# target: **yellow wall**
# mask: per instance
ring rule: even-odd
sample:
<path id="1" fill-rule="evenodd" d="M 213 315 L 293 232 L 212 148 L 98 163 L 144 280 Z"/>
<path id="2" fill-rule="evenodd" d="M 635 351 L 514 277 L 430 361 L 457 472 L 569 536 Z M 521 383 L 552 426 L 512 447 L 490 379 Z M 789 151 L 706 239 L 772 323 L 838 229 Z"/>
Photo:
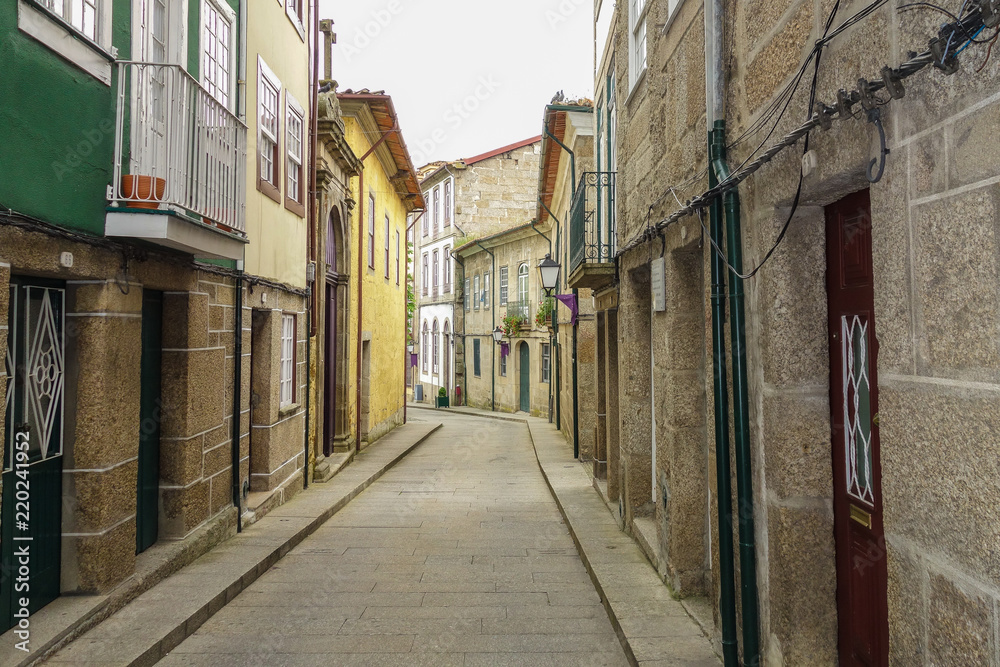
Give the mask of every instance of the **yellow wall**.
<path id="1" fill-rule="evenodd" d="M 382 163 L 374 153 L 364 161 L 364 193 L 359 192 L 360 178 L 351 179 L 351 195 L 357 203 L 350 218 L 351 275 L 350 294 L 351 419 L 356 431 L 356 397 L 355 384 L 358 359 L 357 336 L 357 289 L 358 257 L 362 257 L 363 296 L 362 331 L 370 332 L 371 384 L 369 410 L 369 428 L 374 430 L 402 409 L 404 404 L 405 377 L 404 373 L 405 331 L 406 223 L 407 207 L 391 185 Z M 371 145 L 356 118 L 345 115 L 346 137 L 351 148 L 359 157 L 367 153 Z M 369 268 L 367 249 L 368 205 L 369 194 L 375 194 L 375 268 Z M 388 212 L 390 219 L 390 258 L 389 279 L 385 279 L 385 216 Z M 400 236 L 400 282 L 395 283 L 396 232 Z M 363 212 L 365 229 L 359 229 L 359 212 Z M 375 437 L 382 434 L 373 430 Z"/>
<path id="2" fill-rule="evenodd" d="M 249 240 L 245 256 L 245 271 L 299 287 L 305 287 L 307 256 L 307 220 L 286 209 L 283 203 L 277 203 L 257 190 L 257 139 L 259 114 L 257 108 L 258 56 L 262 58 L 268 67 L 282 82 L 279 131 L 281 148 L 280 175 L 282 198 L 286 183 L 285 156 L 286 132 L 284 114 L 286 94 L 290 93 L 306 113 L 303 146 L 303 179 L 308 177 L 309 50 L 308 46 L 285 13 L 283 3 L 257 0 L 248 3 L 247 46 L 246 120 L 248 127 L 247 150 L 247 196 L 246 229 Z"/>

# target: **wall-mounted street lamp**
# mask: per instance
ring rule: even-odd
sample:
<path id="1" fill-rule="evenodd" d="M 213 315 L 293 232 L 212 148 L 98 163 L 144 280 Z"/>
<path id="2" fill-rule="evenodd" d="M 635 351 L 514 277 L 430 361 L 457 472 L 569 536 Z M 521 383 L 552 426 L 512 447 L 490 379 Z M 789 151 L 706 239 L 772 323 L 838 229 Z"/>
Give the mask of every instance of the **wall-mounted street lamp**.
<path id="1" fill-rule="evenodd" d="M 546 254 L 544 259 L 538 264 L 538 268 L 543 289 L 546 293 L 546 296 L 552 296 L 557 287 L 561 265 L 551 258 L 550 254 Z"/>
<path id="2" fill-rule="evenodd" d="M 493 330 L 492 335 L 493 339 L 496 344 L 500 344 L 502 340 L 504 333 L 501 327 L 499 325 Z"/>

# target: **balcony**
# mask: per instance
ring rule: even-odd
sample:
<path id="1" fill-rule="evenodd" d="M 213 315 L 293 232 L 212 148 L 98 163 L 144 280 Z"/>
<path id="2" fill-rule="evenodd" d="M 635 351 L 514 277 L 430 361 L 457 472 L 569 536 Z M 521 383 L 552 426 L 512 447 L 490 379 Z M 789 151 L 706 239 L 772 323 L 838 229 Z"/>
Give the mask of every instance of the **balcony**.
<path id="1" fill-rule="evenodd" d="M 526 323 L 533 321 L 535 304 L 530 300 L 520 300 L 518 301 L 509 301 L 507 305 L 507 309 L 506 313 L 508 317 L 513 316 Z"/>
<path id="2" fill-rule="evenodd" d="M 568 284 L 570 288 L 581 288 L 600 289 L 610 284 L 614 279 L 615 272 L 614 257 L 617 250 L 615 215 L 616 172 L 585 172 L 581 177 L 572 203 L 569 222 L 569 259 Z"/>
<path id="3" fill-rule="evenodd" d="M 105 235 L 137 239 L 189 253 L 196 257 L 241 260 L 246 242 L 245 217 L 247 150 L 247 127 L 180 66 L 124 61 L 117 62 L 117 106 L 113 181 L 109 188 Z"/>

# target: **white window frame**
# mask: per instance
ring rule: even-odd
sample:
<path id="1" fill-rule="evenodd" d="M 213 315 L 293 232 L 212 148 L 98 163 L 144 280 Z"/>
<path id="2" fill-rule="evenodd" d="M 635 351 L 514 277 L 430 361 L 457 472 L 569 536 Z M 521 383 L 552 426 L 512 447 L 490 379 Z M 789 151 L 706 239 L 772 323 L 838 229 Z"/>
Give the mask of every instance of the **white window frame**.
<path id="1" fill-rule="evenodd" d="M 285 4 L 286 14 L 297 32 L 301 40 L 305 43 L 306 0 L 285 0 Z"/>
<path id="2" fill-rule="evenodd" d="M 294 314 L 281 313 L 280 365 L 280 392 L 279 407 L 284 408 L 294 403 L 295 396 L 295 376 L 296 356 L 295 352 L 296 342 L 296 318 Z"/>
<path id="3" fill-rule="evenodd" d="M 423 211 L 422 220 L 422 236 L 429 236 L 429 231 L 430 217 L 432 213 L 432 206 L 428 203 L 427 210 Z M 429 191 L 423 194 L 425 202 L 431 202 L 431 196 Z"/>
<path id="4" fill-rule="evenodd" d="M 629 66 L 629 74 L 630 88 L 634 90 L 648 66 L 647 35 L 647 15 L 654 0 L 628 0 L 629 29 L 628 36 Z"/>
<path id="5" fill-rule="evenodd" d="M 421 347 L 422 367 L 422 372 L 426 374 L 428 371 L 428 354 L 429 332 L 427 320 L 423 322 Z"/>
<path id="6" fill-rule="evenodd" d="M 490 272 L 484 272 L 483 283 L 483 298 L 482 296 L 484 310 L 490 309 Z"/>
<path id="7" fill-rule="evenodd" d="M 429 292 L 429 253 L 425 252 L 422 255 L 422 274 L 421 287 L 422 295 L 426 296 Z"/>
<path id="8" fill-rule="evenodd" d="M 473 309 L 476 311 L 480 310 L 480 274 L 475 274 L 473 281 Z"/>
<path id="9" fill-rule="evenodd" d="M 258 55 L 258 78 L 257 111 L 258 139 L 257 153 L 258 167 L 258 188 L 263 181 L 276 189 L 280 201 L 281 175 L 280 165 L 281 147 L 280 143 L 281 131 L 281 96 L 282 88 L 281 81 L 267 65 L 262 57 Z M 263 120 L 264 102 L 263 92 L 266 86 L 275 91 L 275 104 L 274 111 L 275 127 L 273 132 L 265 127 Z M 274 147 L 270 152 L 272 173 L 270 178 L 265 178 L 265 173 L 263 160 L 265 153 L 262 149 L 265 140 L 271 143 Z"/>
<path id="10" fill-rule="evenodd" d="M 396 250 L 395 263 L 396 285 L 400 285 L 400 264 L 401 242 L 401 238 L 399 230 L 396 230 L 395 236 L 396 238 Z"/>
<path id="11" fill-rule="evenodd" d="M 293 96 L 287 89 L 285 95 L 285 173 L 285 199 L 299 206 L 304 208 L 305 192 L 305 159 L 306 139 L 305 134 L 306 126 L 304 109 Z M 299 147 L 298 155 L 293 154 L 292 137 L 292 124 L 293 119 L 299 123 L 299 132 L 297 136 Z M 292 163 L 298 168 L 298 186 L 295 192 L 291 193 L 291 184 L 290 180 Z"/>
<path id="12" fill-rule="evenodd" d="M 464 307 L 467 312 L 471 310 L 471 296 L 470 279 L 465 277 L 464 286 L 464 293 L 463 297 L 464 303 Z"/>
<path id="13" fill-rule="evenodd" d="M 97 14 L 95 18 L 95 40 L 89 37 L 52 9 L 43 8 L 44 2 L 36 4 L 18 0 L 17 7 L 19 29 L 106 85 L 111 85 L 111 63 L 118 55 L 112 44 L 112 0 L 97 0 Z"/>
<path id="14" fill-rule="evenodd" d="M 444 220 L 443 227 L 450 227 L 453 222 L 454 211 L 453 204 L 453 197 L 454 189 L 452 179 L 448 178 L 444 184 L 443 197 L 444 212 L 443 214 Z"/>
<path id="15" fill-rule="evenodd" d="M 225 91 L 225 101 L 214 95 L 214 99 L 231 111 L 235 108 L 237 79 L 239 78 L 237 70 L 236 33 L 238 26 L 236 14 L 228 5 L 217 0 L 204 0 L 201 5 L 201 18 L 202 34 L 200 38 L 200 68 L 202 84 L 209 91 L 218 84 L 210 79 L 207 73 L 211 70 L 208 61 L 209 55 L 207 49 L 208 41 L 205 37 L 210 7 L 229 23 L 229 42 L 226 46 L 229 54 L 229 58 L 226 64 L 226 72 L 228 76 L 228 85 Z"/>
<path id="16" fill-rule="evenodd" d="M 518 266 L 517 287 L 517 298 L 518 302 L 524 302 L 528 301 L 530 292 L 529 277 L 530 272 L 527 263 L 523 263 Z"/>
<path id="17" fill-rule="evenodd" d="M 437 296 L 439 291 L 440 279 L 440 252 L 436 248 L 432 253 L 432 283 L 434 296 Z"/>
<path id="18" fill-rule="evenodd" d="M 508 266 L 504 266 L 500 268 L 500 306 L 506 306 L 508 302 Z"/>

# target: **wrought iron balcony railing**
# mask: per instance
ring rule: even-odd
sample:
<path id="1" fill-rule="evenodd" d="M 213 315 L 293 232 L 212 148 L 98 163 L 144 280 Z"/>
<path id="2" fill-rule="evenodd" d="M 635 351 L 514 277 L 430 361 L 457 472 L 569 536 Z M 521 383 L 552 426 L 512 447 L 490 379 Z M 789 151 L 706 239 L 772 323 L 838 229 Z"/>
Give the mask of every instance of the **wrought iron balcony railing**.
<path id="1" fill-rule="evenodd" d="M 118 78 L 114 176 L 109 196 L 113 206 L 169 209 L 181 214 L 198 217 L 236 232 L 245 233 L 246 170 L 247 166 L 247 129 L 243 122 L 180 66 L 120 60 L 116 65 Z"/>
<path id="2" fill-rule="evenodd" d="M 605 263 L 612 262 L 617 249 L 615 214 L 616 172 L 584 172 L 581 177 L 571 207 L 569 228 L 570 260 L 569 274 L 571 274 L 583 263 Z"/>

